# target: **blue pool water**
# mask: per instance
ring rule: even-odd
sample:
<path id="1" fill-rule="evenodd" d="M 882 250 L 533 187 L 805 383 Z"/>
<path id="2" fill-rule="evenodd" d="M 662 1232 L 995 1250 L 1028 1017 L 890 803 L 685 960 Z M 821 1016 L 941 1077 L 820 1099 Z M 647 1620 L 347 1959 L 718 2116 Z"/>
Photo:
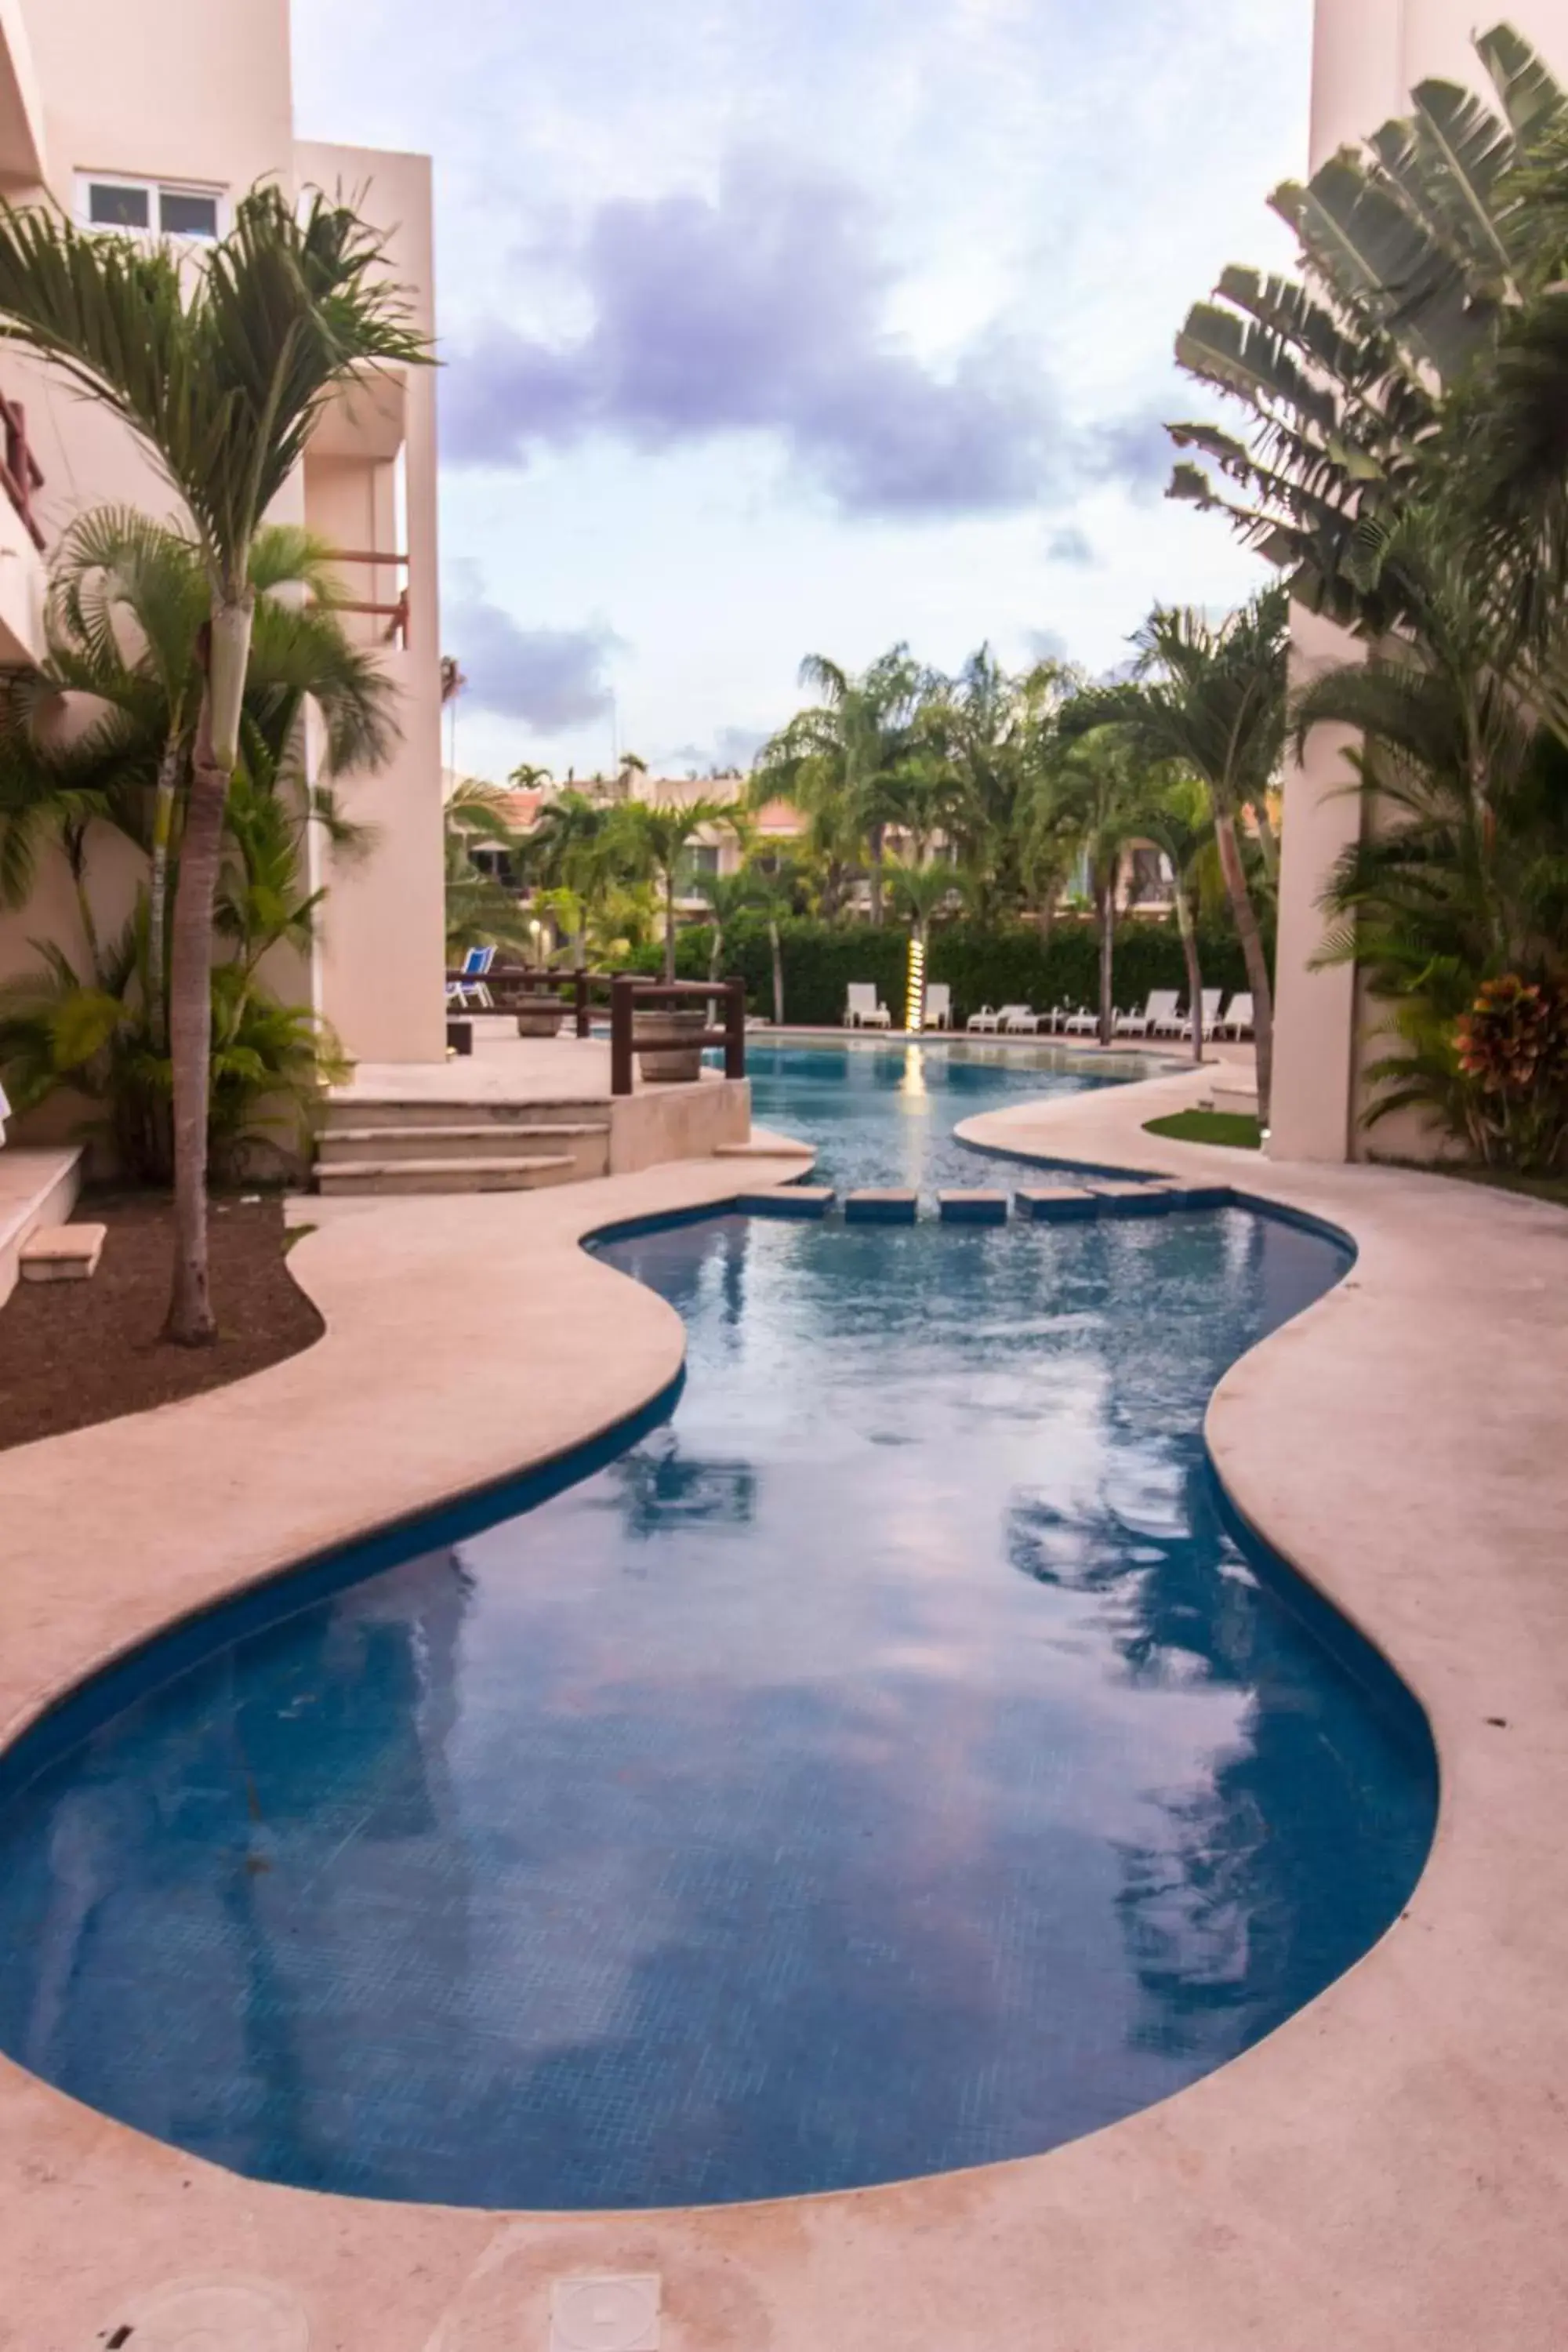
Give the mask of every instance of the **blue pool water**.
<path id="1" fill-rule="evenodd" d="M 983 1184 L 993 1180 L 985 1160 L 953 1139 L 952 1129 L 961 1121 L 1023 1101 L 1112 1085 L 1142 1074 L 1145 1066 L 1130 1058 L 1110 1070 L 1051 1047 L 1026 1049 L 983 1045 L 921 1046 L 857 1041 L 831 1046 L 748 1045 L 754 1118 L 816 1144 L 820 1177 L 846 1190 L 863 1185 L 917 1185 L 928 1193 L 939 1187 Z"/>
<path id="2" fill-rule="evenodd" d="M 1263 2035 L 1352 1961 L 1398 1913 L 1423 1863 L 1435 1812 L 1431 1751 L 1412 1702 L 1290 1579 L 1237 1549 L 1204 1456 L 1199 1426 L 1213 1383 L 1239 1352 L 1336 1279 L 1344 1257 L 1326 1238 L 1231 1209 L 1082 1226 L 883 1229 L 721 1217 L 605 1244 L 605 1259 L 672 1301 L 689 1329 L 689 1376 L 669 1416 L 567 1490 L 425 1525 L 385 1567 L 195 1656 L 165 1648 L 0 1811 L 0 2047 L 69 2093 L 146 2130 L 256 2177 L 381 2197 L 552 2208 L 716 2201 L 851 2186 L 1043 2150 L 1173 2092 Z"/>

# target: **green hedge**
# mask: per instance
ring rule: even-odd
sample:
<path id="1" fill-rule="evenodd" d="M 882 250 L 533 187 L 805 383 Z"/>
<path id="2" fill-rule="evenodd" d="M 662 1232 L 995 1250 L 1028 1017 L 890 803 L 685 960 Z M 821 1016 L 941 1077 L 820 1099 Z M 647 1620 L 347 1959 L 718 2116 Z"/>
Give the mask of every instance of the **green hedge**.
<path id="1" fill-rule="evenodd" d="M 1043 1012 L 1057 1003 L 1094 1006 L 1098 1000 L 1099 929 L 1088 921 L 1058 922 L 1047 943 L 1029 926 L 942 926 L 932 935 L 928 978 L 952 985 L 954 1020 L 961 1023 L 982 1005 L 1022 1001 Z M 838 926 L 795 919 L 782 925 L 785 1020 L 808 1024 L 836 1024 L 841 1020 L 849 982 L 873 982 L 898 1025 L 902 1026 L 908 934 L 902 927 Z M 1142 1006 L 1152 990 L 1174 988 L 1185 996 L 1185 963 L 1174 923 L 1131 919 L 1119 928 L 1115 953 L 1115 997 L 1120 1007 Z M 765 928 L 744 918 L 725 934 L 723 975 L 745 978 L 752 1009 L 772 1016 L 771 951 Z M 1239 944 L 1232 931 L 1221 929 L 1202 936 L 1200 952 L 1205 986 L 1230 993 L 1247 986 Z M 682 930 L 676 945 L 679 977 L 707 978 L 712 934 L 706 925 Z M 662 970 L 662 950 L 652 946 L 631 957 L 629 969 L 653 972 Z"/>

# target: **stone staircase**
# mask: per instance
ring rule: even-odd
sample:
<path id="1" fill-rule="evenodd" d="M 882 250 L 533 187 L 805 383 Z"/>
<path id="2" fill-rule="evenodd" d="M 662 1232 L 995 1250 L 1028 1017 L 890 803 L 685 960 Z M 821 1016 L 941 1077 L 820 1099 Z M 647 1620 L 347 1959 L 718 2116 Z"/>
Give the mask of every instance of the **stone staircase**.
<path id="1" fill-rule="evenodd" d="M 378 1099 L 357 1097 L 331 1100 L 316 1148 L 315 1187 L 325 1197 L 528 1190 L 605 1175 L 609 1165 L 610 1113 L 608 1102 L 526 1103 Z"/>

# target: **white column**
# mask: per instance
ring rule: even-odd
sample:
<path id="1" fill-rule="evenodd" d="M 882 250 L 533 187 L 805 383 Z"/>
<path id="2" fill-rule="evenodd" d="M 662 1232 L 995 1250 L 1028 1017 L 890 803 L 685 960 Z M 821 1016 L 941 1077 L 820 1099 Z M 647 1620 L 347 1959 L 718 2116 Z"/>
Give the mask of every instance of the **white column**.
<path id="1" fill-rule="evenodd" d="M 1362 1002 L 1348 968 L 1316 973 L 1308 968 L 1322 937 L 1323 920 L 1317 900 L 1337 856 L 1360 832 L 1364 814 L 1356 797 L 1342 789 L 1352 775 L 1343 757 L 1344 730 L 1316 730 L 1303 761 L 1286 763 L 1281 854 L 1271 1156 L 1340 1161 L 1360 1151 L 1361 1066 L 1367 1055 L 1363 1032 L 1378 1011 Z M 1568 67 L 1568 0 L 1502 0 L 1479 10 L 1474 0 L 1316 0 L 1310 165 L 1313 171 L 1340 146 L 1361 142 L 1390 117 L 1406 111 L 1413 85 L 1432 76 L 1483 86 L 1485 79 L 1471 43 L 1471 34 L 1505 17 L 1562 72 Z M 1299 608 L 1292 614 L 1293 671 L 1356 656 L 1356 643 Z M 1415 1140 L 1401 1131 L 1400 1149 Z"/>

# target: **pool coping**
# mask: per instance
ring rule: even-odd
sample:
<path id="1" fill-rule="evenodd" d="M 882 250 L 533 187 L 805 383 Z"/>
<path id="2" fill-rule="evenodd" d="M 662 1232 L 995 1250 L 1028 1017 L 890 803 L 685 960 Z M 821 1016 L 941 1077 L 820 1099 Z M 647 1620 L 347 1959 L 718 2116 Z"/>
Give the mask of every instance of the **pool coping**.
<path id="1" fill-rule="evenodd" d="M 1142 1119 L 1189 1102 L 1208 1078 L 1191 1072 L 984 1114 L 958 1131 L 994 1149 L 1229 1186 L 1350 1234 L 1360 1255 L 1345 1281 L 1231 1369 L 1210 1403 L 1208 1445 L 1236 1510 L 1394 1664 L 1426 1706 L 1440 1752 L 1443 1804 L 1432 1860 L 1405 1916 L 1364 1960 L 1254 2050 L 1161 2105 L 1040 2158 L 874 2189 L 763 2205 L 619 2215 L 509 2215 L 365 2202 L 254 2184 L 110 2122 L 0 2061 L 0 2262 L 13 2339 L 29 2352 L 69 2352 L 200 2293 L 230 2296 L 236 2352 L 489 2352 L 548 2344 L 550 2284 L 563 2273 L 658 2271 L 663 2280 L 663 2352 L 1461 2352 L 1487 2343 L 1541 2352 L 1560 2341 L 1568 2272 L 1558 2219 L 1568 2178 L 1568 2032 L 1555 1998 L 1568 1923 L 1568 1868 L 1559 1832 L 1568 1782 L 1568 1594 L 1555 1565 L 1568 1492 L 1558 1398 L 1568 1392 L 1568 1343 L 1555 1312 L 1568 1221 L 1558 1208 L 1403 1171 L 1286 1166 L 1142 1134 Z M 683 1335 L 674 1311 L 577 1245 L 605 1225 L 719 1205 L 767 1180 L 764 1167 L 692 1161 L 544 1192 L 306 1204 L 316 1225 L 290 1259 L 328 1322 L 314 1348 L 235 1387 L 0 1455 L 0 1739 L 11 1740 L 47 1699 L 168 1622 L 305 1558 L 551 1460 L 642 1410 L 679 1374 Z"/>

